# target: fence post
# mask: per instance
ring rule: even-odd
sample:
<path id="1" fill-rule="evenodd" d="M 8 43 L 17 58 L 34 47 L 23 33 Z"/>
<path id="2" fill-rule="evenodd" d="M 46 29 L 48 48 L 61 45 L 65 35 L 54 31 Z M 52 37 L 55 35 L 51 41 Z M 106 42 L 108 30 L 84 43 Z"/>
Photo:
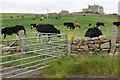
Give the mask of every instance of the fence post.
<path id="1" fill-rule="evenodd" d="M 71 54 L 71 46 L 73 39 L 73 34 L 74 33 L 70 32 L 67 34 L 68 44 L 67 42 L 68 46 L 67 44 L 68 48 L 67 46 L 68 56 Z"/>
<path id="2" fill-rule="evenodd" d="M 69 54 L 68 53 L 67 48 L 68 50 L 67 45 L 68 41 L 67 38 L 67 34 L 65 35 L 66 37 L 66 48 L 65 46 L 66 54 L 65 55 Z"/>
<path id="3" fill-rule="evenodd" d="M 111 30 L 111 49 L 110 53 L 113 54 L 115 53 L 116 45 L 116 35 L 117 31 L 116 26 L 113 26 Z"/>
<path id="4" fill-rule="evenodd" d="M 22 51 L 24 52 L 26 48 L 25 45 L 25 40 L 22 40 L 22 45 L 21 43 L 22 47 Z M 24 30 L 21 30 L 20 33 L 20 39 L 25 38 Z"/>

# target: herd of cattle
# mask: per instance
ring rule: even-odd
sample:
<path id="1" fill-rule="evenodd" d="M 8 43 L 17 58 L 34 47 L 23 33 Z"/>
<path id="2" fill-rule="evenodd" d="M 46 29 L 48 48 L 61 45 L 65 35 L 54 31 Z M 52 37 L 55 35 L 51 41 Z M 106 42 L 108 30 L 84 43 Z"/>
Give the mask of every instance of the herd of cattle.
<path id="1" fill-rule="evenodd" d="M 36 28 L 37 32 L 44 33 L 53 33 L 60 34 L 60 30 L 56 29 L 52 24 L 37 24 L 39 25 L 33 24 L 29 24 L 31 25 L 31 29 Z M 24 30 L 24 34 L 26 35 L 26 31 L 24 27 L 20 25 L 17 25 L 13 27 L 8 27 L 1 29 L 1 34 L 3 37 L 4 40 L 6 36 L 7 35 L 9 35 L 16 34 L 18 38 L 18 35 L 19 37 L 18 33 L 20 30 Z M 98 36 L 103 35 L 100 29 L 100 26 L 105 26 L 104 23 L 98 22 L 96 23 L 96 27 L 92 28 L 90 28 L 86 31 L 85 36 L 86 37 L 92 37 L 90 38 L 95 37 L 100 37 Z M 66 25 L 67 29 L 68 29 L 69 26 L 70 28 L 71 29 L 75 29 L 75 27 L 79 27 L 80 29 L 80 24 L 78 23 L 66 22 L 68 23 L 64 23 L 64 29 Z M 118 26 L 120 25 L 120 22 L 113 22 L 113 25 Z M 88 25 L 91 26 L 91 24 Z M 50 36 L 50 34 L 47 35 Z M 59 35 L 58 37 L 60 37 Z M 50 41 L 50 38 L 49 39 Z"/>

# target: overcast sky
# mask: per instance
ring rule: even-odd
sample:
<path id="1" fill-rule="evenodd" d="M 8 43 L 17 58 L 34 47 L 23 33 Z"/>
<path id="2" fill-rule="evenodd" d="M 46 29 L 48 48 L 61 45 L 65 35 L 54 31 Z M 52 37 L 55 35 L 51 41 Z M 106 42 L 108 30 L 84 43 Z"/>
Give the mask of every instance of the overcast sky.
<path id="1" fill-rule="evenodd" d="M 75 12 L 82 11 L 83 8 L 88 8 L 88 4 L 93 5 L 95 4 L 100 5 L 104 7 L 104 12 L 108 14 L 111 13 L 118 13 L 118 4 L 119 0 L 0 0 L 0 13 L 45 13 L 48 11 L 46 10 L 47 8 L 49 13 L 54 12 L 60 12 L 62 10 L 68 10 L 70 12 Z"/>

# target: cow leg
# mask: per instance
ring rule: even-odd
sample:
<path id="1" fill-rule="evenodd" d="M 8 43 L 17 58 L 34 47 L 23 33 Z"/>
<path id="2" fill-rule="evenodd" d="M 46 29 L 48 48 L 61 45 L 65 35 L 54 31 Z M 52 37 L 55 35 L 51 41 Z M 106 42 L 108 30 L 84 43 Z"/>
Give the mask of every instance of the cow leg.
<path id="1" fill-rule="evenodd" d="M 67 29 L 68 31 L 68 27 L 67 25 Z"/>
<path id="2" fill-rule="evenodd" d="M 70 25 L 70 31 L 72 27 Z"/>
<path id="3" fill-rule="evenodd" d="M 6 34 L 3 34 L 3 39 L 1 40 L 5 40 Z"/>
<path id="4" fill-rule="evenodd" d="M 42 41 L 41 34 L 37 33 L 37 37 L 40 37 L 41 43 Z M 39 38 L 37 38 L 37 42 L 39 42 Z"/>
<path id="5" fill-rule="evenodd" d="M 47 43 L 51 43 L 51 37 L 48 37 L 49 42 Z M 49 33 L 48 36 L 50 36 Z"/>
<path id="6" fill-rule="evenodd" d="M 42 36 L 40 33 L 39 37 L 41 37 L 40 39 L 42 43 Z"/>
<path id="7" fill-rule="evenodd" d="M 77 27 L 74 26 L 73 28 L 75 31 Z"/>
<path id="8" fill-rule="evenodd" d="M 51 37 L 49 37 L 49 42 L 47 43 L 51 43 Z"/>
<path id="9" fill-rule="evenodd" d="M 16 32 L 16 39 L 19 39 L 19 36 Z"/>

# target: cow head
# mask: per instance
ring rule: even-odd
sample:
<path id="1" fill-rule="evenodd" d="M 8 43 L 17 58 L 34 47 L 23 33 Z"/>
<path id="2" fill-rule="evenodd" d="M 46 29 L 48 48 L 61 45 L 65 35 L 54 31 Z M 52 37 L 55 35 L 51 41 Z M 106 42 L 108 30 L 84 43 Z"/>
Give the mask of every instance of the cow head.
<path id="1" fill-rule="evenodd" d="M 103 22 L 102 25 L 103 26 L 105 26 Z"/>
<path id="2" fill-rule="evenodd" d="M 31 24 L 31 29 L 32 29 L 36 27 L 36 24 Z"/>
<path id="3" fill-rule="evenodd" d="M 91 22 L 90 24 L 87 26 L 91 26 Z"/>

